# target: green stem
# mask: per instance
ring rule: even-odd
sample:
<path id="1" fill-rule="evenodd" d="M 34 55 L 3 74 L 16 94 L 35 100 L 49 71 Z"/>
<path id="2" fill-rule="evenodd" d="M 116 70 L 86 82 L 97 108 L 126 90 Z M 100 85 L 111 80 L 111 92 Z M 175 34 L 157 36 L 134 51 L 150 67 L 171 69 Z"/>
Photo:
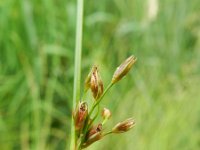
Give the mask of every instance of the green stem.
<path id="1" fill-rule="evenodd" d="M 102 135 L 105 136 L 106 136 L 113 133 L 111 130 L 110 132 L 108 132 Z"/>
<path id="2" fill-rule="evenodd" d="M 99 109 L 100 109 L 98 104 L 98 109 L 94 117 L 89 124 L 87 128 L 88 129 L 89 129 L 97 117 L 99 113 Z"/>
<path id="3" fill-rule="evenodd" d="M 74 77 L 74 81 L 73 98 L 73 105 L 72 109 L 74 110 L 75 107 L 77 103 L 80 99 L 80 88 L 81 82 L 80 84 L 81 76 L 81 63 L 82 45 L 82 40 L 83 16 L 83 4 L 84 6 L 83 0 L 77 0 L 77 9 L 76 32 L 76 37 L 75 54 L 75 62 Z M 75 150 L 76 146 L 76 140 L 74 124 L 73 119 L 72 117 L 71 122 L 71 137 L 70 150 Z"/>
<path id="4" fill-rule="evenodd" d="M 92 106 L 91 111 L 90 109 L 89 114 L 86 120 L 87 123 L 89 119 L 90 119 L 91 115 L 96 107 L 100 105 L 97 104 L 99 104 L 105 95 L 113 85 L 112 81 L 107 87 L 102 95 Z M 87 132 L 90 127 L 90 126 L 92 123 L 92 121 L 93 123 L 96 118 L 98 114 L 96 114 L 94 118 L 92 119 L 91 123 L 84 128 L 83 132 L 83 136 L 81 140 L 81 144 L 84 140 Z M 97 113 L 100 111 L 98 109 L 98 112 Z"/>
<path id="5" fill-rule="evenodd" d="M 100 106 L 97 104 L 99 104 L 105 95 L 113 85 L 113 83 L 110 83 L 107 87 L 103 94 L 102 95 L 92 106 L 91 110 L 89 111 L 89 115 L 88 115 L 86 123 L 88 120 L 91 116 L 91 115 L 96 107 L 96 106 Z M 99 110 L 98 110 L 97 114 L 95 116 L 92 120 L 92 121 L 85 129 L 83 133 L 86 134 L 87 130 L 90 126 L 92 123 L 96 118 L 98 114 Z"/>
<path id="6" fill-rule="evenodd" d="M 102 96 L 101 96 L 93 106 L 89 113 L 89 117 L 90 116 L 96 107 L 101 101 L 105 95 L 113 85 L 112 81 L 107 87 L 104 92 Z"/>

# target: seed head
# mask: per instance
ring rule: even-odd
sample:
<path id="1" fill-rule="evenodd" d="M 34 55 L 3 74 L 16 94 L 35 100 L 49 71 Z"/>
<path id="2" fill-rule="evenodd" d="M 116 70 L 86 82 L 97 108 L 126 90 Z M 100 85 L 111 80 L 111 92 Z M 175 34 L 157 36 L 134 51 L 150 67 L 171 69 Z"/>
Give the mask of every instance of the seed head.
<path id="1" fill-rule="evenodd" d="M 84 148 L 99 140 L 103 137 L 102 134 L 102 124 L 101 123 L 96 126 L 90 127 L 92 128 L 88 131 L 87 138 L 87 139 L 85 143 L 83 143 L 83 148 Z"/>
<path id="2" fill-rule="evenodd" d="M 96 66 L 94 66 L 92 70 L 90 83 L 90 87 L 93 94 L 93 96 L 96 100 L 97 99 L 103 94 L 103 83 L 101 79 L 100 74 L 99 75 L 98 70 Z"/>
<path id="3" fill-rule="evenodd" d="M 76 131 L 81 130 L 84 126 L 85 121 L 88 114 L 88 106 L 86 102 L 79 102 L 79 103 L 74 113 L 74 117 L 75 127 Z"/>
<path id="4" fill-rule="evenodd" d="M 137 58 L 132 55 L 133 56 L 131 56 L 124 61 L 119 67 L 117 67 L 116 71 L 115 71 L 113 76 L 112 81 L 113 84 L 117 82 L 123 78 L 129 71 L 135 62 L 136 62 Z"/>
<path id="5" fill-rule="evenodd" d="M 109 119 L 111 117 L 111 113 L 109 109 L 105 108 L 103 108 L 102 112 L 102 116 L 104 120 L 107 119 Z"/>
<path id="6" fill-rule="evenodd" d="M 135 126 L 135 121 L 131 118 L 128 119 L 122 122 L 120 122 L 116 125 L 114 127 L 112 130 L 112 133 L 121 133 L 126 132 Z"/>
<path id="7" fill-rule="evenodd" d="M 101 132 L 102 130 L 102 125 L 100 122 L 99 124 L 90 128 L 87 136 L 89 138 L 93 135 L 97 133 L 97 132 Z"/>

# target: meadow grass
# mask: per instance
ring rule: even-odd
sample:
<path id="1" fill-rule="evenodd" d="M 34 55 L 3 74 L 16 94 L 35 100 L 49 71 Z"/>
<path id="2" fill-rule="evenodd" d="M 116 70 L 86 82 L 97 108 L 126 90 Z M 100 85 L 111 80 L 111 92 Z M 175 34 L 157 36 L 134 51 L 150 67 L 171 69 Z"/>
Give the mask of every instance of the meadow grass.
<path id="1" fill-rule="evenodd" d="M 108 137 L 88 148 L 90 150 L 100 150 L 104 149 L 115 150 L 125 149 L 130 150 L 160 150 L 179 149 L 184 150 L 200 148 L 200 121 L 199 117 L 200 111 L 200 50 L 200 21 L 199 17 L 200 9 L 200 0 L 194 0 L 189 1 L 181 0 L 158 1 L 158 11 L 156 16 L 149 16 L 147 1 L 131 0 L 124 1 L 120 0 L 84 1 L 85 7 L 83 34 L 82 77 L 82 82 L 93 64 L 99 65 L 103 81 L 108 84 L 116 67 L 129 55 L 134 54 L 138 59 L 137 64 L 128 76 L 109 91 L 101 105 L 106 106 L 112 111 L 113 116 L 107 128 L 111 127 L 120 121 L 130 116 L 134 117 L 136 124 L 135 129 L 123 135 Z M 24 150 L 33 149 L 59 149 L 63 149 L 70 144 L 70 125 L 73 94 L 74 62 L 76 11 L 76 1 L 68 0 L 60 0 L 56 1 L 40 0 L 31 1 L 25 0 L 0 0 L 0 146 L 0 150 L 20 149 Z"/>

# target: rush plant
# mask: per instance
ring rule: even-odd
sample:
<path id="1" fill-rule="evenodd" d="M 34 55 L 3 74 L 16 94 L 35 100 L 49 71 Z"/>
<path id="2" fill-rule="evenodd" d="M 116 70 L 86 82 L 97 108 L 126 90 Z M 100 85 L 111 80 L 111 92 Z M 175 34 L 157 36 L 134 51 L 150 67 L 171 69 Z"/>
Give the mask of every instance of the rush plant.
<path id="1" fill-rule="evenodd" d="M 109 109 L 105 108 L 100 112 L 100 104 L 102 101 L 104 97 L 111 87 L 123 78 L 129 71 L 137 60 L 135 56 L 131 56 L 125 60 L 116 70 L 113 75 L 112 79 L 105 90 L 104 92 L 104 85 L 99 72 L 98 68 L 95 66 L 93 66 L 90 72 L 86 78 L 85 81 L 84 94 L 85 94 L 89 91 L 91 91 L 93 99 L 91 103 L 93 102 L 92 106 L 90 109 L 85 99 L 80 99 L 77 104 L 74 111 L 73 112 L 73 123 L 75 130 L 75 134 L 74 139 L 75 143 L 74 149 L 76 150 L 80 150 L 86 148 L 95 142 L 100 140 L 104 137 L 110 134 L 121 133 L 125 132 L 131 129 L 135 125 L 135 121 L 131 118 L 128 119 L 124 121 L 117 123 L 113 128 L 108 131 L 104 131 L 104 126 L 111 117 L 111 113 Z M 95 121 L 98 115 L 101 115 L 102 118 L 100 122 L 96 123 Z"/>
<path id="2" fill-rule="evenodd" d="M 80 85 L 81 75 L 81 64 L 82 42 L 82 36 L 83 14 L 83 0 L 77 0 L 77 12 L 76 31 L 75 60 L 74 77 L 73 108 L 71 126 L 71 137 L 70 150 L 80 150 L 86 148 L 95 142 L 100 140 L 104 137 L 110 134 L 122 133 L 127 131 L 131 129 L 135 125 L 135 121 L 131 118 L 128 119 L 117 124 L 111 129 L 108 131 L 104 131 L 104 126 L 111 117 L 111 113 L 109 109 L 103 107 L 102 114 L 100 111 L 100 104 L 104 97 L 111 87 L 123 78 L 130 70 L 136 61 L 136 57 L 131 56 L 124 61 L 116 70 L 113 75 L 112 79 L 104 91 L 104 85 L 97 67 L 94 65 L 85 80 L 84 95 L 90 90 L 94 99 L 89 102 L 93 103 L 91 108 L 89 108 L 88 104 L 85 99 L 81 97 L 80 91 L 81 91 Z M 97 118 L 100 113 L 102 117 L 102 122 L 95 122 Z"/>

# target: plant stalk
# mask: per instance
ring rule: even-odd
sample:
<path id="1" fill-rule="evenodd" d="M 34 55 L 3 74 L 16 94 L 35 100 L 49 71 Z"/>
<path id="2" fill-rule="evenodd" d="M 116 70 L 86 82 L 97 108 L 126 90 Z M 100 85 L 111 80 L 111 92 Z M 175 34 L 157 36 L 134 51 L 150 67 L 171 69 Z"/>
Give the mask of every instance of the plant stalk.
<path id="1" fill-rule="evenodd" d="M 83 0 L 77 0 L 77 9 L 76 26 L 76 35 L 75 52 L 75 60 L 74 77 L 74 81 L 73 98 L 72 111 L 76 106 L 77 102 L 80 100 L 80 96 L 81 74 L 81 63 L 82 45 L 82 41 L 83 23 L 83 11 L 84 5 Z M 76 141 L 75 130 L 74 125 L 73 118 L 72 116 L 71 123 L 71 137 L 70 150 L 75 150 L 80 148 L 76 147 Z"/>

